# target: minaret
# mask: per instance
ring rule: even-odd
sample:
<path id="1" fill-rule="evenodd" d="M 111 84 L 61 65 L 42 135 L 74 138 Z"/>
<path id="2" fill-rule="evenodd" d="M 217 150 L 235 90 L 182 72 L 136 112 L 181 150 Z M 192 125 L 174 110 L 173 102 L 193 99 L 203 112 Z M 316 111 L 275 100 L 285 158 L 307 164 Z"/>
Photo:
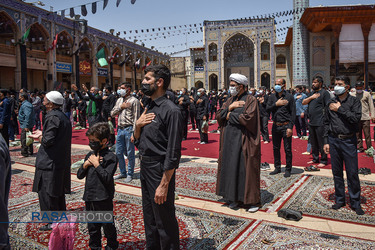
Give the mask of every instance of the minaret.
<path id="1" fill-rule="evenodd" d="M 293 86 L 300 85 L 305 85 L 309 86 L 310 82 L 309 78 L 310 74 L 309 70 L 310 68 L 309 34 L 307 29 L 300 21 L 304 11 L 304 9 L 309 7 L 309 0 L 293 0 L 294 11 L 293 28 Z"/>

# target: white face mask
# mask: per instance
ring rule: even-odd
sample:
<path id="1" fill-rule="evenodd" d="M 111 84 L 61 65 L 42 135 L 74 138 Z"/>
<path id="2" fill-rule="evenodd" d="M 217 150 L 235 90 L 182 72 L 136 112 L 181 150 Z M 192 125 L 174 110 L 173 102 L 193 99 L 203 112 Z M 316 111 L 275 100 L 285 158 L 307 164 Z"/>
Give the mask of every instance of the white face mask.
<path id="1" fill-rule="evenodd" d="M 238 91 L 236 87 L 234 86 L 230 86 L 229 89 L 229 91 L 232 96 L 236 96 L 238 93 Z"/>
<path id="2" fill-rule="evenodd" d="M 180 91 L 179 94 L 182 95 L 183 93 L 184 92 Z"/>
<path id="3" fill-rule="evenodd" d="M 127 90 L 123 89 L 119 89 L 117 92 L 119 96 L 123 97 L 127 94 Z"/>
<path id="4" fill-rule="evenodd" d="M 339 96 L 345 93 L 346 92 L 346 88 L 342 86 L 335 86 L 334 89 L 335 94 L 338 96 Z"/>

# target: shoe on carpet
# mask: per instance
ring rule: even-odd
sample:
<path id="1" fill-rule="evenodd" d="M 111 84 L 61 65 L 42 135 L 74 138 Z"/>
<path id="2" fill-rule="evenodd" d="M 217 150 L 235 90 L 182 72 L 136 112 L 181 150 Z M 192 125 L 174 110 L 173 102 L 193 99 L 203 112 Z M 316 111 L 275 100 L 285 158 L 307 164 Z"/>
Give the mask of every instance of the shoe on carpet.
<path id="1" fill-rule="evenodd" d="M 125 178 L 128 176 L 121 174 L 119 176 L 118 174 L 115 178 L 114 176 L 114 180 L 123 179 L 121 178 Z"/>
<path id="2" fill-rule="evenodd" d="M 128 183 L 132 181 L 133 180 L 132 176 L 127 176 L 125 180 L 123 181 L 126 183 Z"/>
<path id="3" fill-rule="evenodd" d="M 368 168 L 360 168 L 358 171 L 359 174 L 367 175 L 371 174 L 371 170 Z"/>
<path id="4" fill-rule="evenodd" d="M 304 168 L 305 171 L 310 172 L 316 171 L 320 171 L 320 169 L 315 166 L 311 165 L 309 166 Z"/>
<path id="5" fill-rule="evenodd" d="M 337 204 L 332 205 L 332 207 L 331 208 L 335 210 L 341 209 L 340 208 L 345 206 L 345 204 L 335 203 Z"/>
<path id="6" fill-rule="evenodd" d="M 364 215 L 365 213 L 361 207 L 359 207 L 354 209 L 353 209 L 356 213 L 358 215 Z"/>
<path id="7" fill-rule="evenodd" d="M 281 170 L 279 169 L 275 169 L 275 170 L 269 173 L 269 175 L 275 175 L 281 173 Z"/>
<path id="8" fill-rule="evenodd" d="M 233 203 L 229 204 L 229 208 L 232 209 L 233 209 L 237 208 L 239 204 L 236 202 L 231 202 Z"/>
<path id="9" fill-rule="evenodd" d="M 279 218 L 280 217 L 281 217 L 287 220 L 289 220 L 298 221 L 302 219 L 302 212 L 287 208 L 286 209 L 282 209 L 277 212 Z"/>
<path id="10" fill-rule="evenodd" d="M 261 170 L 270 170 L 271 169 L 270 165 L 266 162 L 265 163 L 261 163 Z"/>
<path id="11" fill-rule="evenodd" d="M 254 213 L 258 211 L 259 209 L 259 207 L 257 206 L 251 206 L 247 211 L 251 213 Z"/>
<path id="12" fill-rule="evenodd" d="M 310 155 L 312 153 L 308 152 L 304 152 L 301 154 L 306 155 Z"/>
<path id="13" fill-rule="evenodd" d="M 204 144 L 208 144 L 206 142 L 203 142 L 199 143 L 203 145 Z"/>
<path id="14" fill-rule="evenodd" d="M 52 227 L 50 223 L 48 224 L 47 224 L 39 228 L 39 231 L 48 231 L 52 230 Z"/>
<path id="15" fill-rule="evenodd" d="M 266 144 L 271 143 L 269 141 L 265 141 L 264 144 Z"/>
<path id="16" fill-rule="evenodd" d="M 291 175 L 291 171 L 285 171 L 284 176 L 286 178 L 290 177 Z"/>
<path id="17" fill-rule="evenodd" d="M 199 141 L 197 143 L 201 144 L 203 142 Z"/>

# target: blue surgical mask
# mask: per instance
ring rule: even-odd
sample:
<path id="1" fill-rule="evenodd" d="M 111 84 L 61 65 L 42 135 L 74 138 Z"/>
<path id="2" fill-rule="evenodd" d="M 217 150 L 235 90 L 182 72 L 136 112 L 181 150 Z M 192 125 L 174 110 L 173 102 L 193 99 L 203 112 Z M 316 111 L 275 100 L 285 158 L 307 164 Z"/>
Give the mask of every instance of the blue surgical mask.
<path id="1" fill-rule="evenodd" d="M 117 90 L 118 95 L 122 97 L 124 97 L 126 95 L 127 91 L 124 89 L 121 89 Z"/>
<path id="2" fill-rule="evenodd" d="M 281 85 L 275 85 L 275 87 L 274 88 L 277 93 L 279 93 L 283 90 L 282 89 Z"/>
<path id="3" fill-rule="evenodd" d="M 346 88 L 342 86 L 335 86 L 334 89 L 335 94 L 338 96 L 339 96 L 345 93 L 346 92 Z"/>

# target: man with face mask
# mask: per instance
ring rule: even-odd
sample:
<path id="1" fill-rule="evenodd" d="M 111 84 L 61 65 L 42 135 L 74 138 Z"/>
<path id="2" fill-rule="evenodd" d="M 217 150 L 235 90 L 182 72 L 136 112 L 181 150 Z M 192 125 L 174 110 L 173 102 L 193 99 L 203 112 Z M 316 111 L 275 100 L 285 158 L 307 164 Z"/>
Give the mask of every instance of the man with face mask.
<path id="1" fill-rule="evenodd" d="M 197 143 L 203 144 L 207 144 L 208 142 L 208 134 L 202 132 L 202 125 L 204 121 L 208 120 L 209 116 L 209 110 L 208 105 L 209 107 L 209 101 L 205 92 L 205 88 L 202 88 L 198 89 L 197 94 L 198 98 L 196 102 L 197 112 L 197 118 L 198 128 L 200 136 L 200 141 Z"/>
<path id="2" fill-rule="evenodd" d="M 87 119 L 90 127 L 94 124 L 102 121 L 102 116 L 101 114 L 102 110 L 103 100 L 101 95 L 99 95 L 99 88 L 95 87 L 91 87 L 90 92 L 87 88 L 86 85 L 82 84 L 83 91 L 84 90 L 87 94 L 87 96 L 83 96 L 76 85 L 72 84 L 71 86 L 73 90 L 77 93 L 78 97 L 82 100 L 88 101 L 88 103 L 86 111 Z"/>
<path id="3" fill-rule="evenodd" d="M 334 177 L 335 193 L 335 203 L 331 208 L 337 210 L 344 206 L 346 201 L 345 194 L 345 185 L 343 175 L 343 165 L 345 165 L 350 201 L 350 207 L 359 215 L 365 214 L 361 207 L 361 192 L 360 183 L 358 175 L 358 165 L 357 142 L 356 133 L 358 130 L 358 125 L 362 117 L 361 101 L 349 94 L 350 86 L 350 79 L 346 76 L 339 76 L 335 78 L 335 90 L 336 97 L 328 102 L 324 118 L 325 133 L 324 138 L 324 150 L 326 154 L 331 153 L 332 172 Z"/>
<path id="4" fill-rule="evenodd" d="M 104 122 L 112 121 L 113 126 L 116 126 L 114 119 L 113 122 L 110 113 L 115 105 L 116 101 L 116 97 L 112 92 L 112 87 L 108 85 L 106 87 L 105 85 L 104 91 L 102 113 L 102 117 Z M 115 144 L 115 135 L 111 133 L 108 145 L 109 148 Z"/>
<path id="5" fill-rule="evenodd" d="M 32 191 L 38 193 L 40 207 L 41 211 L 66 211 L 65 194 L 71 193 L 71 175 L 70 171 L 71 161 L 71 149 L 72 127 L 70 121 L 61 110 L 61 106 L 63 105 L 64 99 L 61 93 L 56 91 L 49 91 L 43 101 L 47 111 L 43 128 L 43 132 L 39 130 L 35 131 L 31 137 L 40 141 L 41 145 L 38 152 L 35 165 L 36 169 Z M 44 231 L 48 230 L 52 230 L 50 223 L 41 227 L 40 230 Z"/>
<path id="6" fill-rule="evenodd" d="M 317 167 L 324 167 L 327 163 L 328 159 L 323 149 L 324 126 L 323 122 L 324 120 L 324 116 L 325 108 L 331 97 L 329 92 L 323 88 L 323 78 L 319 76 L 313 78 L 312 87 L 313 92 L 311 96 L 303 100 L 302 105 L 308 105 L 307 111 L 309 115 L 309 133 L 312 151 L 313 160 L 306 163 L 309 165 L 314 164 L 318 164 Z M 319 152 L 321 157 L 319 161 Z"/>
<path id="7" fill-rule="evenodd" d="M 248 84 L 248 80 L 246 76 L 236 73 L 230 75 L 230 85 L 229 89 L 231 96 L 218 111 L 216 117 L 221 129 L 220 139 L 221 143 L 218 165 L 217 186 L 216 194 L 224 197 L 230 208 L 234 209 L 241 205 L 246 207 L 249 212 L 255 212 L 259 209 L 260 201 L 260 123 L 258 103 L 255 97 L 247 93 L 246 88 Z"/>
<path id="8" fill-rule="evenodd" d="M 120 85 L 120 89 L 117 91 L 120 96 L 111 112 L 111 116 L 114 117 L 118 114 L 118 123 L 116 145 L 116 154 L 118 158 L 119 162 L 119 166 L 121 174 L 115 177 L 115 179 L 126 178 L 124 182 L 130 182 L 133 178 L 135 162 L 135 148 L 132 137 L 136 122 L 140 115 L 140 103 L 138 99 L 132 95 L 132 87 L 131 83 L 124 82 Z M 128 171 L 126 171 L 126 164 L 124 154 L 126 154 L 128 158 Z"/>
<path id="9" fill-rule="evenodd" d="M 362 82 L 357 82 L 355 87 L 356 91 L 355 93 L 350 93 L 351 95 L 356 97 L 361 100 L 362 111 L 362 115 L 361 120 L 359 123 L 359 130 L 357 133 L 358 151 L 362 152 L 364 151 L 363 144 L 362 135 L 362 131 L 363 131 L 367 148 L 368 149 L 372 147 L 371 137 L 370 130 L 370 120 L 375 123 L 375 114 L 374 105 L 371 94 L 370 93 L 364 90 L 364 83 Z"/>
<path id="10" fill-rule="evenodd" d="M 181 129 L 183 120 L 180 110 L 171 100 L 166 97 L 166 91 L 170 83 L 171 74 L 168 68 L 163 65 L 156 65 L 154 66 L 148 66 L 145 70 L 145 75 L 142 84 L 142 90 L 144 94 L 150 96 L 151 101 L 136 123 L 136 127 L 134 132 L 135 144 L 139 150 L 141 164 L 141 173 L 142 203 L 144 219 L 144 224 L 147 249 L 179 249 L 179 229 L 175 213 L 175 207 L 174 203 L 175 199 L 175 170 L 178 168 L 181 155 L 181 143 L 183 134 Z"/>
<path id="11" fill-rule="evenodd" d="M 186 88 L 182 88 L 179 93 L 178 100 L 177 98 L 176 103 L 179 107 L 183 118 L 183 140 L 186 140 L 187 138 L 188 119 L 188 109 L 190 104 L 190 100 L 188 95 L 187 94 L 187 90 Z"/>
<path id="12" fill-rule="evenodd" d="M 272 113 L 273 124 L 272 129 L 273 152 L 274 156 L 275 164 L 275 170 L 269 174 L 273 175 L 281 173 L 281 154 L 280 156 L 281 142 L 283 139 L 284 143 L 284 148 L 286 156 L 286 164 L 284 177 L 290 177 L 292 168 L 292 140 L 293 128 L 295 120 L 296 114 L 296 107 L 295 103 L 294 98 L 291 94 L 285 91 L 286 83 L 284 79 L 277 79 L 276 83 L 274 88 L 276 93 L 272 94 L 269 98 L 267 104 L 267 111 Z"/>

